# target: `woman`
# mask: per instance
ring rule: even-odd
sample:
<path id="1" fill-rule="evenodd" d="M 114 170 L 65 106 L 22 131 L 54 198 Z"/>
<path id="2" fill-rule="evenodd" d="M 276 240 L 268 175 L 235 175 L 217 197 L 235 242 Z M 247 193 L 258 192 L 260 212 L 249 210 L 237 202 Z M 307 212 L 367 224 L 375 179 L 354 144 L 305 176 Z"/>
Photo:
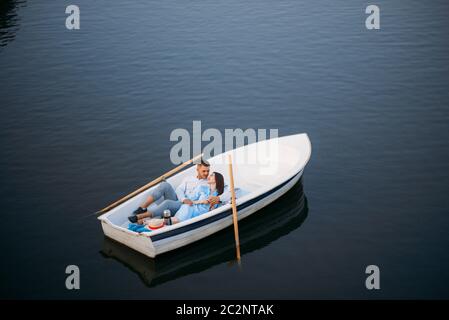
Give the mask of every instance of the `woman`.
<path id="1" fill-rule="evenodd" d="M 224 177 L 219 173 L 214 171 L 208 178 L 208 185 L 201 185 L 196 188 L 194 196 L 190 199 L 194 203 L 191 205 L 183 204 L 173 217 L 169 218 L 168 225 L 179 223 L 198 216 L 218 207 L 218 204 L 212 206 L 208 201 L 209 196 L 218 196 L 222 194 L 224 190 Z M 156 229 L 164 225 L 164 219 L 151 219 L 148 226 L 152 229 Z"/>

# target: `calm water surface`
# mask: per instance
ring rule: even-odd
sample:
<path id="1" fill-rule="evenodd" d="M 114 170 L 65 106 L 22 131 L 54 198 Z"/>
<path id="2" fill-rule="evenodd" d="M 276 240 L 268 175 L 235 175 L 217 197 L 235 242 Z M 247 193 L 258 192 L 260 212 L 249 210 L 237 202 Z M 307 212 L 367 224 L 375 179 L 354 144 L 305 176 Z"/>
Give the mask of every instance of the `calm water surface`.
<path id="1" fill-rule="evenodd" d="M 0 4 L 0 169 L 1 231 L 0 298 L 142 298 L 147 299 L 192 298 L 449 298 L 449 89 L 448 1 L 377 1 L 381 9 L 381 31 L 367 31 L 364 26 L 366 2 L 362 1 L 147 1 L 119 2 L 79 0 L 82 29 L 72 32 L 65 28 L 65 7 L 72 2 L 2 0 Z M 193 120 L 202 120 L 203 128 L 279 128 L 280 135 L 308 132 L 314 149 L 301 184 L 257 215 L 241 223 L 243 261 L 241 269 L 229 262 L 233 259 L 232 229 L 173 254 L 151 261 L 103 237 L 100 225 L 91 213 L 171 168 L 169 135 L 174 128 L 191 128 Z M 65 290 L 65 266 L 76 263 L 81 269 L 81 291 Z M 381 267 L 381 291 L 365 290 L 365 267 L 371 263 Z"/>

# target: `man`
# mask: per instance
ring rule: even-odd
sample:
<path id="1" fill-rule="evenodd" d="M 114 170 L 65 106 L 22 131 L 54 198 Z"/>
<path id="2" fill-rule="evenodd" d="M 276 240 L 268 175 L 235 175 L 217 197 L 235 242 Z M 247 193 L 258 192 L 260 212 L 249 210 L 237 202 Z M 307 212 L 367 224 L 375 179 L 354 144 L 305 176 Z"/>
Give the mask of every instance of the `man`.
<path id="1" fill-rule="evenodd" d="M 128 217 L 130 222 L 142 224 L 144 218 L 162 216 L 164 210 L 170 210 L 173 217 L 182 204 L 192 205 L 193 203 L 190 199 L 194 194 L 195 189 L 200 185 L 207 185 L 207 181 L 210 171 L 210 164 L 205 160 L 203 158 L 196 168 L 197 173 L 197 177 L 190 176 L 186 177 L 177 188 L 176 190 L 166 181 L 161 182 L 155 189 L 151 191 L 150 195 L 142 205 L 133 212 L 133 215 Z M 225 188 L 225 192 L 220 196 L 210 196 L 208 200 L 211 206 L 223 202 L 229 201 L 230 197 L 229 191 Z M 163 196 L 165 200 L 155 207 L 150 213 L 147 209 L 150 205 Z"/>

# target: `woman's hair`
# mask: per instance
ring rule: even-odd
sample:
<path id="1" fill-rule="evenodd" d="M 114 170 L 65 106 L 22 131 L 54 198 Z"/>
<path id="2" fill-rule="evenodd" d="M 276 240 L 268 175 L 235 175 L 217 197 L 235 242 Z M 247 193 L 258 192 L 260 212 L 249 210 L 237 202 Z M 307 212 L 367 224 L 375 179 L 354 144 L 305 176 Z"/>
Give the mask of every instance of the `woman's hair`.
<path id="1" fill-rule="evenodd" d="M 219 173 L 218 172 L 214 172 L 216 187 L 219 196 L 220 195 L 224 192 L 224 180 L 223 176 Z"/>

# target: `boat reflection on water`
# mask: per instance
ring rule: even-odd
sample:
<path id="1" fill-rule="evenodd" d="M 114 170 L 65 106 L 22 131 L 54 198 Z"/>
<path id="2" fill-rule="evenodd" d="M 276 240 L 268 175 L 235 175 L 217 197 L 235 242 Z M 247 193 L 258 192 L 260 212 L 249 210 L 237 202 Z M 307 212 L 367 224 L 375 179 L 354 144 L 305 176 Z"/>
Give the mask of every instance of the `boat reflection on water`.
<path id="1" fill-rule="evenodd" d="M 154 259 L 149 258 L 105 236 L 101 254 L 106 258 L 111 258 L 121 263 L 138 274 L 147 286 L 153 287 L 186 275 L 203 271 L 222 263 L 235 260 L 235 245 L 233 228 L 228 228 L 224 230 L 181 249 L 163 254 Z M 247 218 L 239 222 L 240 247 L 243 262 L 245 254 L 264 247 L 300 227 L 308 213 L 307 201 L 303 189 L 302 177 L 295 186 L 279 199 Z"/>

